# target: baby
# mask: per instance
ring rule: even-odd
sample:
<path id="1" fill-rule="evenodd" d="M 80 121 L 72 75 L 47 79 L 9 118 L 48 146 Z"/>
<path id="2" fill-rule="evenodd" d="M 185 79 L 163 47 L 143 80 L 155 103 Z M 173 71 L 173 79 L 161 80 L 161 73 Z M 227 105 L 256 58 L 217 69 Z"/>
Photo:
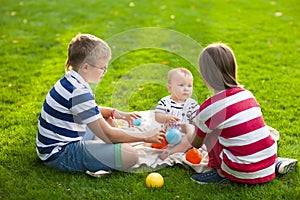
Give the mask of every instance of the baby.
<path id="1" fill-rule="evenodd" d="M 167 131 L 172 128 L 177 128 L 177 124 L 193 124 L 193 121 L 199 108 L 198 103 L 194 100 L 190 98 L 192 94 L 193 88 L 193 76 L 191 72 L 187 69 L 183 68 L 175 68 L 170 70 L 168 74 L 168 90 L 170 93 L 170 95 L 162 98 L 159 102 L 155 110 L 155 120 L 165 126 L 165 130 Z M 191 145 L 188 140 L 186 136 L 183 136 L 181 142 L 169 149 L 164 150 L 159 157 L 163 160 L 173 153 L 180 152 L 185 152 Z"/>

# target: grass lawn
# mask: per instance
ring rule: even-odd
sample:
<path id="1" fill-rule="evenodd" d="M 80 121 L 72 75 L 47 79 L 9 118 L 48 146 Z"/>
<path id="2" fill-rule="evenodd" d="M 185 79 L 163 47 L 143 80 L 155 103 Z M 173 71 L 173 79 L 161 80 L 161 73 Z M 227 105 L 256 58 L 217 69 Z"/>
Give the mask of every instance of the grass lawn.
<path id="1" fill-rule="evenodd" d="M 35 138 L 37 131 L 37 120 L 46 94 L 56 81 L 63 75 L 68 43 L 78 32 L 95 34 L 107 41 L 112 48 L 113 57 L 106 75 L 98 85 L 93 85 L 97 102 L 105 106 L 112 106 L 125 111 L 144 110 L 153 109 L 160 98 L 168 94 L 166 87 L 166 72 L 171 68 L 181 66 L 189 68 L 194 75 L 194 96 L 200 104 L 211 94 L 204 85 L 199 75 L 197 61 L 201 48 L 212 42 L 221 41 L 227 43 L 235 52 L 239 68 L 239 82 L 253 92 L 261 106 L 266 123 L 275 128 L 281 133 L 278 149 L 278 156 L 300 159 L 299 121 L 300 111 L 300 6 L 297 0 L 277 0 L 273 1 L 259 0 L 248 1 L 244 0 L 214 0 L 132 1 L 100 1 L 92 0 L 88 1 L 74 0 L 70 2 L 61 0 L 51 1 L 16 0 L 7 1 L 1 0 L 0 19 L 1 24 L 0 37 L 0 76 L 1 104 L 0 109 L 1 129 L 0 150 L 0 199 L 300 199 L 300 180 L 299 167 L 288 175 L 276 177 L 272 182 L 260 185 L 197 185 L 188 178 L 194 172 L 181 166 L 168 167 L 159 170 L 165 180 L 165 185 L 159 189 L 150 189 L 145 186 L 145 179 L 148 173 L 128 173 L 116 172 L 108 176 L 98 179 L 82 174 L 66 174 L 46 167 L 38 160 L 35 149 Z"/>

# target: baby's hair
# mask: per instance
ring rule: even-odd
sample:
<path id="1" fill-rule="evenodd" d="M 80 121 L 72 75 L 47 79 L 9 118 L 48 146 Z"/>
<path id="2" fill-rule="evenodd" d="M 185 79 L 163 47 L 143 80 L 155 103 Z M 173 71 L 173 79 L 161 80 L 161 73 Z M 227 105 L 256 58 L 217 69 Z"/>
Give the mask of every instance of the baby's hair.
<path id="1" fill-rule="evenodd" d="M 171 83 L 172 79 L 174 75 L 174 74 L 179 73 L 183 75 L 183 76 L 187 78 L 192 78 L 193 80 L 193 76 L 191 72 L 187 69 L 182 67 L 177 67 L 179 68 L 175 68 L 169 71 L 168 74 L 168 83 Z"/>
<path id="2" fill-rule="evenodd" d="M 228 46 L 223 43 L 214 43 L 216 44 L 211 44 L 204 48 L 200 55 L 199 64 L 201 73 L 203 78 L 207 84 L 217 91 L 222 91 L 222 90 L 240 86 L 237 80 L 237 65 L 235 57 L 233 51 Z"/>
<path id="3" fill-rule="evenodd" d="M 72 68 L 77 69 L 84 63 L 87 62 L 95 62 L 96 59 L 103 59 L 110 58 L 111 56 L 111 52 L 110 48 L 107 44 L 106 42 L 95 36 L 90 34 L 83 34 L 79 33 L 71 40 L 69 45 L 68 52 L 68 57 L 65 68 L 67 72 L 69 70 Z"/>

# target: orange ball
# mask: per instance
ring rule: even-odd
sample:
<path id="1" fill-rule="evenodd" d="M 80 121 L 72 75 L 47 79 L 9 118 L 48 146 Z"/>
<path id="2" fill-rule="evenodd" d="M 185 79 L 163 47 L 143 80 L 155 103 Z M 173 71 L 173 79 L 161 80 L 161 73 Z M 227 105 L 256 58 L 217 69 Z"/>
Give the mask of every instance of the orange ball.
<path id="1" fill-rule="evenodd" d="M 193 148 L 187 151 L 185 156 L 187 161 L 188 161 L 193 164 L 198 164 L 200 163 L 202 159 L 202 154 L 197 150 L 199 149 L 197 149 L 193 147 Z"/>
<path id="2" fill-rule="evenodd" d="M 168 141 L 167 143 L 165 136 L 162 144 L 154 143 L 152 143 L 151 146 L 153 148 L 162 149 L 168 146 Z"/>

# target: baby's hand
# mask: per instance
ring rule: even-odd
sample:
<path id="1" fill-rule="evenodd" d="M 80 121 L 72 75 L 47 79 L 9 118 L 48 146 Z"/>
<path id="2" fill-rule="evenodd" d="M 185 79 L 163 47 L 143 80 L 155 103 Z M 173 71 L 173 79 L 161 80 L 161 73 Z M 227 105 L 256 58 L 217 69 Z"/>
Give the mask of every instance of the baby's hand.
<path id="1" fill-rule="evenodd" d="M 166 123 L 169 122 L 167 123 L 172 123 L 176 122 L 180 120 L 181 119 L 177 117 L 172 115 L 167 115 L 166 118 Z"/>

